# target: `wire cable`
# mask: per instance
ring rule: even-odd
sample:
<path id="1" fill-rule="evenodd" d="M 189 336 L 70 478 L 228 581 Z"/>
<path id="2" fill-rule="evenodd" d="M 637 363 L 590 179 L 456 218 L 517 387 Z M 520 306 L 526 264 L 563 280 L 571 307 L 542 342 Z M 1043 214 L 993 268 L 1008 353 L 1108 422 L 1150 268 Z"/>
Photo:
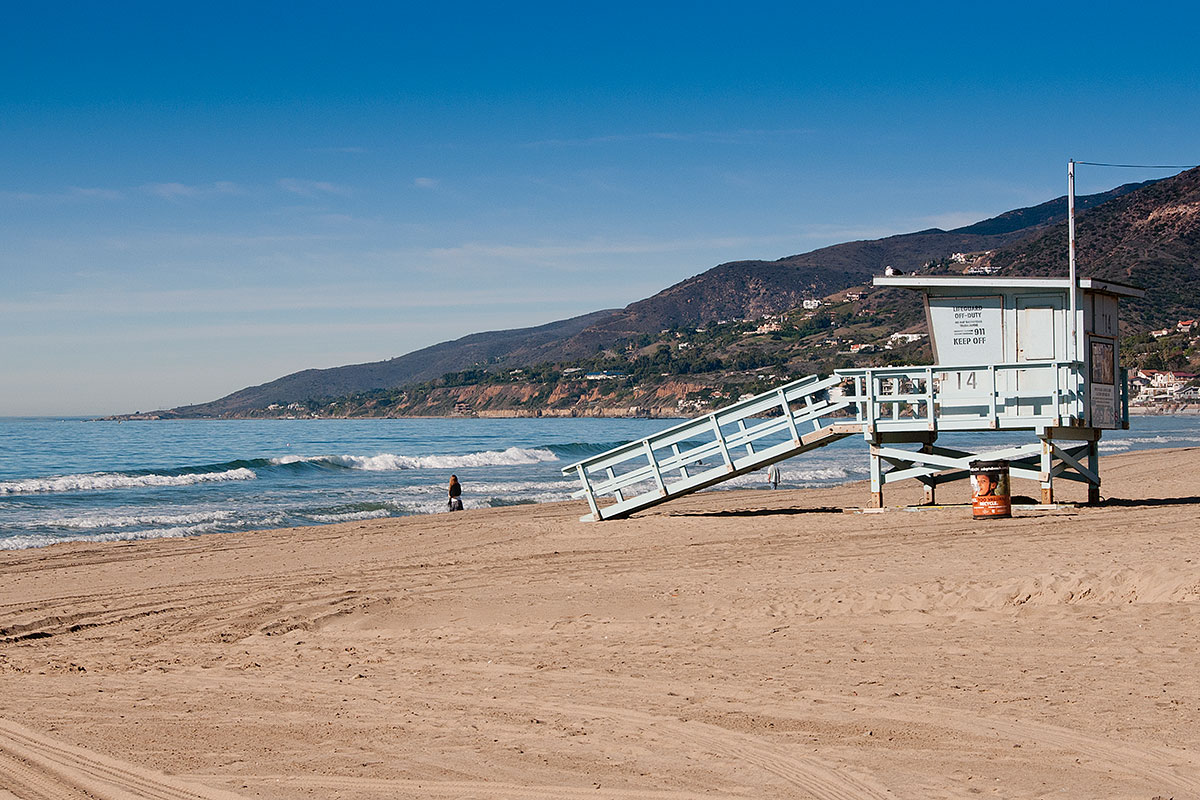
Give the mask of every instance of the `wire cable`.
<path id="1" fill-rule="evenodd" d="M 1079 161 L 1074 162 L 1079 165 L 1084 165 L 1104 167 L 1129 168 L 1152 169 L 1192 169 L 1199 165 L 1151 165 L 1121 164 Z"/>

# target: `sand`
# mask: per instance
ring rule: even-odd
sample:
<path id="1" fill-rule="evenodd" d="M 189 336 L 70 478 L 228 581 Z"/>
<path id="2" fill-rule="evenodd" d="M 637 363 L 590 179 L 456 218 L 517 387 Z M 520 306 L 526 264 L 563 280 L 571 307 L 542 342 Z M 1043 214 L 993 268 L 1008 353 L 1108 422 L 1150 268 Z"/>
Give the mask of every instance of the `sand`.
<path id="1" fill-rule="evenodd" d="M 742 491 L 698 494 L 625 521 L 579 524 L 580 502 L 138 543 L 78 544 L 0 554 L 0 799 L 242 798 L 1140 798 L 1200 798 L 1200 495 L 1200 447 L 1105 457 L 1105 507 L 1018 510 L 1012 520 L 973 522 L 968 506 L 846 514 L 868 498 L 864 485 L 819 491 Z M 917 498 L 915 487 L 888 491 L 892 505 Z M 940 499 L 966 501 L 966 483 L 945 489 Z M 1014 481 L 1014 492 L 1037 495 L 1036 485 Z"/>

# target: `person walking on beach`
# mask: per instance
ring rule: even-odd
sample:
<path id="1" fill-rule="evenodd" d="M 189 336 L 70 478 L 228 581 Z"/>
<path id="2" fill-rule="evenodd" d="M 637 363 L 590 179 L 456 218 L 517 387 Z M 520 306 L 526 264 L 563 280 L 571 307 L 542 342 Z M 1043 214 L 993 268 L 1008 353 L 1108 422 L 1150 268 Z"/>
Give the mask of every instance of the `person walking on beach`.
<path id="1" fill-rule="evenodd" d="M 463 510 L 461 497 L 462 487 L 458 480 L 456 475 L 451 475 L 448 490 L 448 511 L 454 511 Z"/>
<path id="2" fill-rule="evenodd" d="M 771 464 L 767 469 L 766 477 L 768 482 L 772 489 L 776 489 L 778 486 L 780 478 L 780 472 L 779 467 L 775 464 Z"/>

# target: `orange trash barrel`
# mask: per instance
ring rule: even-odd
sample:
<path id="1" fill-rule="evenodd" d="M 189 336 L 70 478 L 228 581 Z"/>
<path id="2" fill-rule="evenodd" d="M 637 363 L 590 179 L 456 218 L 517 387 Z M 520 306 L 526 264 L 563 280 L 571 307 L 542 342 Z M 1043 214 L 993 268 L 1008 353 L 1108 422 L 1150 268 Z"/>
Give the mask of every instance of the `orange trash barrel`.
<path id="1" fill-rule="evenodd" d="M 1009 481 L 1009 462 L 1004 460 L 982 461 L 970 461 L 970 473 L 972 492 L 973 519 L 998 519 L 1011 517 L 1011 499 Z"/>

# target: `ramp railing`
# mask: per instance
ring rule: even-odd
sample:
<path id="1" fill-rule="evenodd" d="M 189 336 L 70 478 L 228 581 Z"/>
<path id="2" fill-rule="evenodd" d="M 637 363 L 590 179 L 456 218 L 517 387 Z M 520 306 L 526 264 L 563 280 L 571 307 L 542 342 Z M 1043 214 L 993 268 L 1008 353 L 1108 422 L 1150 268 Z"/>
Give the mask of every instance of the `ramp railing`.
<path id="1" fill-rule="evenodd" d="M 563 468 L 564 475 L 577 474 L 583 487 L 574 496 L 587 498 L 591 512 L 582 521 L 615 519 L 699 490 L 861 431 L 863 426 L 847 414 L 851 402 L 830 391 L 844 380 L 840 375 L 824 378 L 809 376 Z M 610 496 L 615 502 L 603 506 L 599 500 Z"/>

